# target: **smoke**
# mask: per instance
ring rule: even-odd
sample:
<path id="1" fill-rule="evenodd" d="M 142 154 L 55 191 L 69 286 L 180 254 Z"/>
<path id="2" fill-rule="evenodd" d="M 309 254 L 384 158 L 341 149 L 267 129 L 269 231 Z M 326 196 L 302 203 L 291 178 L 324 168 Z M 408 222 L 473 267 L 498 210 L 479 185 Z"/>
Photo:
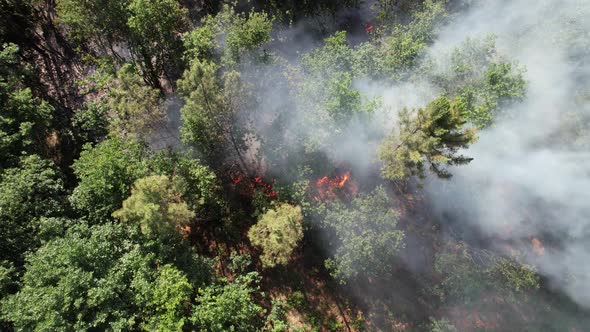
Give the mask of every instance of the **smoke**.
<path id="1" fill-rule="evenodd" d="M 501 118 L 491 127 L 481 131 L 479 140 L 466 153 L 475 159 L 468 165 L 453 169 L 454 177 L 449 181 L 431 179 L 426 188 L 438 214 L 443 218 L 475 227 L 490 239 L 495 239 L 494 245 L 498 250 L 516 249 L 523 253 L 523 259 L 537 267 L 540 273 L 548 278 L 553 286 L 563 291 L 581 306 L 590 307 L 590 231 L 590 152 L 587 148 L 587 139 L 577 133 L 584 129 L 590 114 L 587 82 L 590 66 L 586 63 L 590 30 L 590 2 L 581 0 L 558 1 L 554 0 L 533 1 L 515 0 L 511 1 L 483 1 L 475 3 L 469 12 L 441 31 L 438 41 L 431 49 L 432 57 L 451 49 L 465 39 L 493 34 L 497 37 L 497 50 L 511 59 L 515 59 L 526 68 L 525 77 L 529 84 L 524 101 L 503 111 L 507 116 Z"/>
<path id="2" fill-rule="evenodd" d="M 474 159 L 470 164 L 452 169 L 454 176 L 451 180 L 429 179 L 425 188 L 428 198 L 441 220 L 477 229 L 497 250 L 520 250 L 524 261 L 537 267 L 540 273 L 548 278 L 553 286 L 569 295 L 578 304 L 590 307 L 590 251 L 590 140 L 579 133 L 588 131 L 590 120 L 590 62 L 588 58 L 590 46 L 590 3 L 586 0 L 500 0 L 496 1 L 472 0 L 467 11 L 458 15 L 438 33 L 438 37 L 425 56 L 444 70 L 448 65 L 450 52 L 468 39 L 480 39 L 494 34 L 498 52 L 506 59 L 516 61 L 526 69 L 527 91 L 524 100 L 503 110 L 492 126 L 481 131 L 479 140 L 464 153 Z M 411 81 L 392 86 L 369 80 L 356 80 L 353 85 L 368 98 L 379 98 L 381 105 L 368 123 L 356 118 L 345 128 L 331 128 L 329 115 L 302 102 L 290 81 L 297 79 L 297 68 L 300 55 L 316 47 L 320 41 L 309 35 L 309 21 L 281 30 L 273 49 L 285 59 L 270 67 L 252 65 L 241 70 L 243 77 L 256 91 L 257 104 L 252 125 L 264 150 L 265 161 L 275 167 L 268 169 L 271 177 L 293 179 L 290 175 L 282 173 L 291 163 L 287 156 L 309 148 L 319 150 L 336 162 L 343 161 L 354 167 L 353 177 L 375 173 L 377 144 L 395 125 L 397 112 L 405 107 L 413 108 L 425 106 L 440 93 L 440 89 L 416 72 Z M 360 27 L 371 22 L 362 15 L 350 19 Z M 310 140 L 318 143 L 315 147 L 306 146 Z M 412 257 L 408 257 L 408 265 L 416 265 Z M 420 270 L 420 266 L 413 266 L 411 270 Z"/>

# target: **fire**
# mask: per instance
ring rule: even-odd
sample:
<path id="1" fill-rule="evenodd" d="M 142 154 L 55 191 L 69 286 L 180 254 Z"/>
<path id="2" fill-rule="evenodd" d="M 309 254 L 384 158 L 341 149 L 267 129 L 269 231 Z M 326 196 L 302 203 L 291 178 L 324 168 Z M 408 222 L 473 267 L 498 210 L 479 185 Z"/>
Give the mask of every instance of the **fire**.
<path id="1" fill-rule="evenodd" d="M 344 175 L 338 185 L 339 188 L 341 188 L 347 183 L 350 178 L 350 171 Z"/>
<path id="2" fill-rule="evenodd" d="M 317 191 L 316 199 L 323 201 L 327 199 L 334 199 L 338 193 L 345 193 L 355 194 L 357 190 L 355 185 L 350 182 L 352 172 L 348 171 L 343 174 L 332 177 L 325 176 L 318 179 L 315 183 L 315 187 Z"/>
<path id="3" fill-rule="evenodd" d="M 259 188 L 263 191 L 266 196 L 271 199 L 276 199 L 278 196 L 278 192 L 272 189 L 275 182 L 274 179 L 269 182 L 265 182 L 265 180 L 260 176 L 255 176 L 252 180 L 240 174 L 231 177 L 232 181 L 234 185 L 239 187 L 244 194 L 252 195 L 255 190 Z"/>
<path id="4" fill-rule="evenodd" d="M 272 199 L 276 199 L 278 196 L 278 192 L 274 191 L 272 188 L 274 184 L 275 180 L 274 179 L 269 183 L 264 182 L 263 178 L 258 176 L 254 178 L 254 184 L 257 185 L 262 188 L 267 196 Z"/>
<path id="5" fill-rule="evenodd" d="M 535 237 L 534 236 L 531 240 L 531 244 L 533 248 L 533 251 L 539 256 L 545 255 L 544 254 L 545 249 L 543 244 L 540 240 Z"/>
<path id="6" fill-rule="evenodd" d="M 344 187 L 350 178 L 350 170 L 343 175 L 341 176 L 336 176 L 332 179 L 327 176 L 325 176 L 317 180 L 316 183 L 317 187 L 323 187 L 340 188 Z"/>

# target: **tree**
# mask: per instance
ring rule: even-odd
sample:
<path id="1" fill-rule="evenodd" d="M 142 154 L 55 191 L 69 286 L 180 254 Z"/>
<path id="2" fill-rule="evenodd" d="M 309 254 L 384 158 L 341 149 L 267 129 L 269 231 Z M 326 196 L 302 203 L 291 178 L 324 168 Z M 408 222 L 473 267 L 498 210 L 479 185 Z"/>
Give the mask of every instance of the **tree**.
<path id="1" fill-rule="evenodd" d="M 411 176 L 425 177 L 425 164 L 438 176 L 444 178 L 451 178 L 451 173 L 442 166 L 447 165 L 459 165 L 469 163 L 472 159 L 456 153 L 459 149 L 468 147 L 476 138 L 474 130 L 462 128 L 466 121 L 462 115 L 465 105 L 459 101 L 451 101 L 445 97 L 439 97 L 424 108 L 418 109 L 412 112 L 405 108 L 399 115 L 398 131 L 389 135 L 383 142 L 380 148 L 379 156 L 383 162 L 382 173 L 383 177 L 392 180 L 406 179 Z"/>
<path id="2" fill-rule="evenodd" d="M 179 91 L 186 103 L 181 110 L 183 122 L 181 130 L 181 137 L 185 142 L 196 146 L 211 164 L 218 167 L 228 159 L 237 161 L 242 170 L 246 173 L 248 169 L 245 156 L 247 150 L 245 125 L 243 123 L 245 116 L 247 97 L 241 82 L 239 73 L 234 71 L 225 72 L 219 77 L 219 66 L 210 61 L 196 59 L 192 61 L 191 68 L 185 72 L 182 79 L 178 81 Z"/>
<path id="3" fill-rule="evenodd" d="M 292 253 L 303 237 L 303 229 L 302 225 L 303 219 L 301 208 L 286 203 L 282 203 L 264 213 L 256 224 L 249 229 L 248 233 L 248 237 L 253 245 L 262 247 L 263 253 L 261 256 L 261 260 L 264 267 L 273 267 L 277 265 L 283 265 L 287 264 Z"/>
<path id="4" fill-rule="evenodd" d="M 489 251 L 477 249 L 460 242 L 447 245 L 436 257 L 434 266 L 437 273 L 441 275 L 440 282 L 432 288 L 434 293 L 447 303 L 467 303 L 481 299 L 482 294 L 491 292 L 510 301 L 520 301 L 525 292 L 539 288 L 539 278 L 534 267 L 520 263 L 513 258 L 500 256 Z"/>
<path id="5" fill-rule="evenodd" d="M 127 24 L 129 28 L 132 50 L 140 58 L 146 80 L 154 87 L 160 87 L 159 78 L 163 74 L 170 80 L 170 73 L 177 74 L 180 65 L 178 61 L 182 52 L 179 34 L 186 24 L 188 11 L 180 5 L 177 0 L 131 0 L 128 7 L 129 13 Z"/>
<path id="6" fill-rule="evenodd" d="M 119 223 L 108 223 L 100 225 L 88 226 L 85 222 L 78 220 L 63 235 L 51 238 L 36 251 L 27 257 L 26 270 L 22 278 L 22 288 L 15 295 L 10 295 L 2 301 L 2 315 L 14 324 L 16 330 L 86 331 L 101 330 L 137 330 L 141 328 L 148 330 L 181 331 L 188 321 L 190 299 L 193 287 L 202 285 L 208 279 L 208 274 L 199 258 L 183 262 L 187 271 L 196 268 L 201 269 L 198 279 L 194 279 L 158 253 L 135 228 Z M 177 250 L 176 255 L 181 256 L 182 252 Z"/>
<path id="7" fill-rule="evenodd" d="M 265 310 L 253 301 L 252 296 L 258 292 L 258 275 L 255 271 L 242 276 L 238 276 L 234 282 L 228 283 L 214 284 L 208 286 L 200 289 L 196 300 L 196 304 L 193 308 L 191 319 L 194 325 L 195 330 L 215 332 L 223 332 L 227 331 L 244 332 L 255 331 L 261 328 L 262 322 L 258 316 Z"/>
<path id="8" fill-rule="evenodd" d="M 330 247 L 334 249 L 334 256 L 326 261 L 326 265 L 334 277 L 338 278 L 342 281 L 361 276 L 367 276 L 386 277 L 391 273 L 392 269 L 391 265 L 397 252 L 404 247 L 404 232 L 397 227 L 398 216 L 391 206 L 390 201 L 383 187 L 379 187 L 369 194 L 363 194 L 356 198 L 347 206 L 337 201 L 332 202 L 328 205 L 323 225 L 333 232 L 333 236 L 329 240 Z"/>
<path id="9" fill-rule="evenodd" d="M 106 221 L 110 219 L 112 213 L 120 207 L 124 199 L 129 196 L 132 184 L 138 179 L 149 174 L 148 165 L 150 154 L 145 146 L 140 142 L 122 140 L 118 138 L 111 138 L 94 147 L 86 145 L 84 150 L 72 166 L 75 174 L 79 180 L 77 187 L 73 190 L 70 200 L 73 206 L 93 223 Z"/>
<path id="10" fill-rule="evenodd" d="M 117 218 L 124 222 L 134 223 L 139 225 L 142 233 L 149 238 L 167 238 L 175 235 L 182 231 L 183 227 L 188 226 L 195 214 L 189 208 L 186 202 L 183 201 L 175 180 L 163 175 L 155 175 L 139 179 L 134 184 L 131 191 L 131 196 L 123 202 L 123 207 L 113 213 L 113 217 Z"/>
<path id="11" fill-rule="evenodd" d="M 527 317 L 549 317 L 554 315 L 554 309 L 561 313 L 565 302 L 559 300 L 558 309 L 553 307 L 554 303 L 543 298 L 542 292 L 536 292 L 540 286 L 540 278 L 533 266 L 520 263 L 517 252 L 512 256 L 502 256 L 492 251 L 472 247 L 462 242 L 449 242 L 440 250 L 436 253 L 434 264 L 436 284 L 426 290 L 440 299 L 442 305 L 455 308 L 460 312 L 464 313 L 460 319 L 454 315 L 448 317 L 451 321 L 441 320 L 435 325 L 433 320 L 432 328 L 437 327 L 439 331 L 453 331 L 451 323 L 464 328 L 472 322 L 473 326 L 495 326 L 501 329 L 508 325 L 519 330 L 530 328 L 545 330 L 552 330 L 554 325 L 561 326 L 571 325 L 571 321 L 564 325 L 564 321 L 556 322 L 552 319 L 531 320 L 523 318 L 523 312 L 527 312 Z"/>
<path id="12" fill-rule="evenodd" d="M 122 61 L 123 57 L 114 49 L 117 43 L 127 42 L 131 49 L 131 53 L 142 69 L 144 77 L 152 86 L 157 88 L 161 87 L 159 80 L 161 75 L 175 74 L 179 69 L 179 56 L 182 52 L 179 34 L 187 22 L 187 10 L 181 7 L 177 0 L 108 0 L 104 1 L 92 0 L 58 0 L 56 8 L 60 22 L 68 28 L 72 38 L 79 43 L 93 42 L 97 44 L 104 50 Z"/>
<path id="13" fill-rule="evenodd" d="M 153 168 L 153 172 L 157 174 L 166 174 L 175 176 L 175 184 L 192 211 L 195 211 L 200 217 L 204 217 L 208 214 L 214 214 L 219 213 L 218 209 L 226 204 L 222 197 L 219 180 L 214 172 L 208 167 L 204 165 L 188 151 L 170 152 L 172 151 L 162 151 L 156 154 L 151 162 Z"/>
<path id="14" fill-rule="evenodd" d="M 404 25 L 399 23 L 395 24 L 392 32 L 380 40 L 379 49 L 379 55 L 382 59 L 379 66 L 382 70 L 378 77 L 390 79 L 394 81 L 400 80 L 406 77 L 409 70 L 417 65 L 421 55 L 424 50 L 434 39 L 436 35 L 436 27 L 447 18 L 447 14 L 444 5 L 444 1 L 437 1 L 429 0 L 424 2 L 421 9 L 414 12 L 410 24 Z"/>
<path id="15" fill-rule="evenodd" d="M 14 44 L 2 44 L 0 50 L 0 153 L 3 157 L 0 163 L 0 169 L 18 164 L 19 156 L 23 153 L 42 153 L 53 116 L 53 108 L 46 102 L 34 96 L 32 90 L 24 85 L 23 78 L 26 74 L 26 70 L 21 67 L 17 59 L 19 48 Z"/>
<path id="16" fill-rule="evenodd" d="M 159 91 L 146 85 L 141 78 L 132 65 L 126 64 L 118 71 L 115 83 L 109 90 L 109 94 L 107 103 L 111 111 L 110 116 L 110 121 L 111 131 L 123 138 L 148 138 L 149 134 L 161 129 L 161 125 L 164 121 L 166 116 L 165 110 L 160 104 L 159 95 Z"/>
<path id="17" fill-rule="evenodd" d="M 114 44 L 123 40 L 128 36 L 127 19 L 128 15 L 127 8 L 130 0 L 56 0 L 56 9 L 59 22 L 67 27 L 70 34 L 73 40 L 81 43 L 91 41 L 98 43 L 105 50 L 109 50 L 115 55 Z"/>
<path id="18" fill-rule="evenodd" d="M 206 16 L 202 21 L 202 26 L 189 32 L 182 38 L 186 49 L 185 54 L 189 62 L 195 59 L 210 60 L 231 68 L 237 66 L 246 60 L 257 60 L 266 58 L 266 53 L 261 51 L 261 47 L 272 40 L 271 35 L 273 20 L 264 12 L 236 13 L 235 8 L 225 3 L 220 12 L 214 16 Z M 223 46 L 217 41 L 224 40 Z"/>
<path id="19" fill-rule="evenodd" d="M 348 45 L 345 31 L 340 31 L 324 40 L 324 45 L 303 56 L 301 60 L 301 70 L 292 82 L 297 93 L 293 102 L 297 108 L 293 111 L 299 114 L 289 121 L 288 127 L 297 131 L 293 134 L 301 140 L 307 152 L 329 151 L 338 150 L 344 136 L 350 132 L 351 127 L 358 125 L 364 126 L 368 124 L 372 115 L 379 105 L 377 98 L 369 98 L 361 93 L 355 85 L 360 64 L 357 61 L 355 50 Z"/>
<path id="20" fill-rule="evenodd" d="M 135 297 L 141 299 L 139 303 L 144 303 L 148 310 L 147 318 L 143 326 L 144 329 L 150 331 L 182 331 L 188 321 L 187 316 L 193 288 L 184 272 L 181 271 L 171 264 L 166 264 L 158 269 L 158 273 L 156 279 L 152 282 L 148 282 L 141 284 L 146 287 Z"/>
<path id="21" fill-rule="evenodd" d="M 27 251 L 35 250 L 40 243 L 38 238 L 39 224 L 39 219 L 43 217 L 58 216 L 64 212 L 64 197 L 65 193 L 62 178 L 51 162 L 42 159 L 38 156 L 34 155 L 22 158 L 18 168 L 5 169 L 0 175 L 0 231 L 2 235 L 0 239 L 0 262 L 7 261 L 22 265 L 24 256 Z"/>
<path id="22" fill-rule="evenodd" d="M 252 116 L 250 110 L 254 109 L 256 100 L 252 94 L 253 90 L 246 85 L 239 72 L 240 66 L 250 61 L 258 63 L 267 58 L 266 52 L 262 52 L 261 46 L 271 40 L 272 20 L 264 13 L 236 13 L 233 6 L 225 5 L 217 15 L 205 17 L 202 21 L 202 26 L 184 35 L 183 39 L 186 50 L 185 57 L 191 66 L 184 73 L 182 78 L 177 82 L 180 94 L 186 103 L 182 110 L 183 126 L 181 132 L 183 141 L 197 147 L 209 164 L 217 168 L 231 163 L 238 166 L 244 174 L 252 175 L 246 159 L 247 140 L 256 140 L 251 124 Z"/>
<path id="23" fill-rule="evenodd" d="M 107 136 L 109 132 L 109 120 L 107 115 L 108 109 L 104 102 L 100 101 L 86 103 L 82 109 L 77 110 L 72 119 L 72 125 L 76 139 L 80 141 L 82 145 L 87 143 L 96 144 L 104 140 Z"/>
<path id="24" fill-rule="evenodd" d="M 301 87 L 301 100 L 309 99 L 312 107 L 325 110 L 332 120 L 336 122 L 336 127 L 342 129 L 355 115 L 371 113 L 374 106 L 364 98 L 358 90 L 353 87 L 353 78 L 355 77 L 358 64 L 355 57 L 355 50 L 349 47 L 346 40 L 346 34 L 343 30 L 325 39 L 325 45 L 307 54 L 302 57 L 302 66 L 305 77 Z M 323 122 L 320 124 L 330 126 Z M 311 121 L 318 121 L 317 118 Z"/>
<path id="25" fill-rule="evenodd" d="M 446 319 L 444 318 L 439 320 L 432 318 L 431 317 L 429 327 L 428 325 L 429 332 L 456 332 L 458 331 L 456 327 L 450 322 Z"/>
<path id="26" fill-rule="evenodd" d="M 140 278 L 154 266 L 154 256 L 142 251 L 138 244 L 138 238 L 122 225 L 108 224 L 90 227 L 80 224 L 68 231 L 65 237 L 58 237 L 46 243 L 36 252 L 28 257 L 21 290 L 3 301 L 3 315 L 14 324 L 15 330 L 64 330 L 86 331 L 94 329 L 104 330 L 133 329 L 142 319 L 134 302 L 133 282 L 135 278 Z"/>
<path id="27" fill-rule="evenodd" d="M 483 128 L 490 125 L 496 118 L 505 115 L 502 111 L 511 104 L 519 101 L 525 96 L 526 82 L 523 77 L 524 69 L 517 64 L 506 61 L 497 51 L 494 36 L 489 36 L 481 39 L 467 39 L 450 53 L 447 58 L 443 57 L 443 62 L 450 62 L 449 66 L 438 66 L 436 62 L 432 60 L 425 61 L 423 71 L 427 72 L 428 79 L 441 88 L 444 93 L 461 101 L 465 106 L 463 113 L 464 118 L 479 128 Z"/>

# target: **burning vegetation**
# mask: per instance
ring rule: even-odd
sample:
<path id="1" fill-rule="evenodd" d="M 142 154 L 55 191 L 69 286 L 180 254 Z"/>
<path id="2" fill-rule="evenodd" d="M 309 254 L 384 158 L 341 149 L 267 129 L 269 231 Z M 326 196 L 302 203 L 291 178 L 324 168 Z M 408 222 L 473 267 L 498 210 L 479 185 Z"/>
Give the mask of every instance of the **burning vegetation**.
<path id="1" fill-rule="evenodd" d="M 587 331 L 590 325 L 589 248 L 590 155 L 590 61 L 590 1 L 381 0 L 257 1 L 135 0 L 3 0 L 0 12 L 0 253 L 0 331 L 58 330 L 251 331 Z"/>
<path id="2" fill-rule="evenodd" d="M 344 198 L 349 199 L 357 195 L 358 191 L 358 188 L 356 184 L 351 178 L 351 169 L 346 171 L 332 176 L 324 176 L 316 180 L 313 187 L 314 187 L 315 194 L 314 198 L 319 201 L 333 200 L 337 198 Z"/>
<path id="3" fill-rule="evenodd" d="M 275 185 L 275 180 L 273 179 L 267 182 L 261 176 L 247 177 L 241 174 L 237 174 L 232 176 L 232 182 L 239 192 L 246 195 L 252 195 L 257 190 L 261 190 L 264 194 L 267 197 L 271 200 L 274 200 L 278 198 L 278 192 L 273 189 L 274 183 Z"/>

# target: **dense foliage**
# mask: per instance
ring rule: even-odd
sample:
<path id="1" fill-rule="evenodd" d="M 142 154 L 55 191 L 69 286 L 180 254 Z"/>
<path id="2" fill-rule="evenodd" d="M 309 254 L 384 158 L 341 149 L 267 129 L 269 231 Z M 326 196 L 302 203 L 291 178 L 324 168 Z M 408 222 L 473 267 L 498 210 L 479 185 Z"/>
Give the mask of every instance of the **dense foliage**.
<path id="1" fill-rule="evenodd" d="M 474 146 L 492 132 L 506 141 L 538 122 L 552 129 L 546 147 L 557 146 L 571 156 L 589 147 L 590 116 L 584 113 L 589 103 L 588 46 L 583 14 L 562 18 L 567 25 L 556 45 L 569 49 L 558 57 L 572 66 L 558 68 L 561 75 L 575 75 L 576 100 L 543 106 L 529 99 L 529 89 L 540 76 L 504 53 L 496 36 L 440 33 L 444 28 L 461 23 L 463 13 L 478 6 L 474 0 L 375 1 L 337 0 L 307 1 L 50 0 L 24 1 L 0 0 L 0 297 L 0 331 L 473 331 L 541 330 L 580 331 L 590 326 L 588 311 L 541 273 L 558 274 L 575 286 L 589 280 L 571 275 L 566 266 L 543 266 L 575 232 L 563 226 L 558 234 L 528 234 L 504 223 L 500 232 L 482 226 L 484 217 L 454 204 L 469 205 L 474 197 L 452 197 L 446 185 L 466 180 L 456 174 L 473 165 L 483 149 L 498 151 L 501 162 L 482 165 L 522 177 L 543 163 L 560 164 L 558 157 L 528 160 L 526 166 L 510 168 L 504 141 Z M 537 226 L 537 207 L 550 206 L 556 223 L 569 216 L 556 199 L 548 203 L 531 182 L 525 190 L 536 199 L 525 205 L 507 175 L 497 196 L 511 196 L 525 227 Z M 525 107 L 573 108 L 566 119 L 521 113 Z M 585 180 L 587 170 L 578 164 L 570 169 Z M 497 224 L 515 219 L 498 212 Z M 500 125 L 508 120 L 519 122 L 507 130 Z M 583 192 L 562 190 L 576 200 Z M 517 149 L 540 144 L 530 139 Z M 492 179 L 483 178 L 484 185 L 496 185 Z M 498 197 L 484 196 L 493 205 Z M 438 185 L 436 193 L 423 188 Z M 454 213 L 440 213 L 442 205 Z M 439 38 L 453 46 L 440 45 Z"/>

